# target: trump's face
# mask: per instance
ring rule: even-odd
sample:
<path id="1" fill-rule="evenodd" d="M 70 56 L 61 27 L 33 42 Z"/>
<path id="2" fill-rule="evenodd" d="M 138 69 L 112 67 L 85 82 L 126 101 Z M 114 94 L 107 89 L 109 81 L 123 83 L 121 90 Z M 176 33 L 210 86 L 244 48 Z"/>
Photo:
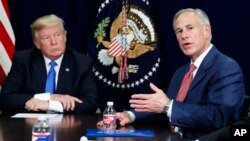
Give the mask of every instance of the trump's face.
<path id="1" fill-rule="evenodd" d="M 199 17 L 195 13 L 189 12 L 185 12 L 179 15 L 179 16 L 174 23 L 174 27 L 177 39 L 180 47 L 184 54 L 191 58 L 194 61 L 209 47 L 210 43 L 211 30 L 210 26 L 203 23 Z"/>
<path id="2" fill-rule="evenodd" d="M 66 44 L 66 32 L 60 26 L 56 25 L 48 27 L 45 27 L 41 29 L 36 32 L 36 36 L 34 42 L 37 48 L 40 49 L 43 54 L 44 55 L 48 58 L 52 60 L 54 60 L 58 58 L 65 52 Z"/>

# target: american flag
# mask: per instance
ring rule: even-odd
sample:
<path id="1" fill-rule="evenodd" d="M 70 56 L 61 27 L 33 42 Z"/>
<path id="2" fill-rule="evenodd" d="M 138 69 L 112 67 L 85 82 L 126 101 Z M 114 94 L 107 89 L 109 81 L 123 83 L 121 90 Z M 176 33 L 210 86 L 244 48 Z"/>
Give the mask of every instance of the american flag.
<path id="1" fill-rule="evenodd" d="M 123 42 L 127 42 L 123 40 L 121 36 L 122 35 L 118 35 L 118 36 L 112 39 L 110 45 L 109 44 L 108 54 L 111 56 L 116 57 L 120 56 L 124 56 L 126 52 L 125 46 Z"/>
<path id="2" fill-rule="evenodd" d="M 10 16 L 8 6 L 8 0 L 0 0 L 0 34 L 1 32 L 0 39 L 0 90 L 1 92 L 2 85 L 7 75 L 10 70 L 12 63 L 12 61 L 11 61 L 15 51 L 14 44 L 15 46 L 15 39 L 14 35 L 10 22 Z"/>

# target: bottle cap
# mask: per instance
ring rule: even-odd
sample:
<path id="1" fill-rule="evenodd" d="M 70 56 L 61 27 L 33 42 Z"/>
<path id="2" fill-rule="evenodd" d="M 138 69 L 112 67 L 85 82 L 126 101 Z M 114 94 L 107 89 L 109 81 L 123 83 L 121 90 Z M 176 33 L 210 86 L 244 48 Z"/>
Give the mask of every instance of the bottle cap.
<path id="1" fill-rule="evenodd" d="M 80 141 L 88 141 L 88 138 L 86 136 L 82 136 L 80 139 Z"/>
<path id="2" fill-rule="evenodd" d="M 46 119 L 46 117 L 44 116 L 39 116 L 38 119 L 38 121 L 45 121 Z"/>
<path id="3" fill-rule="evenodd" d="M 109 101 L 108 100 L 107 105 L 113 105 L 114 104 L 113 101 Z"/>

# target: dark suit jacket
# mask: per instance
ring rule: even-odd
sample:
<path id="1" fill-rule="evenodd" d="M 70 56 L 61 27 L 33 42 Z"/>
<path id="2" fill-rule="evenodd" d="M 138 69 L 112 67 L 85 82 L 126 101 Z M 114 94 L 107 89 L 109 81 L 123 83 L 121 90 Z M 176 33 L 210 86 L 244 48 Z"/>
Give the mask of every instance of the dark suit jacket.
<path id="1" fill-rule="evenodd" d="M 215 46 L 214 45 L 202 62 L 191 84 L 186 98 L 183 102 L 179 102 L 174 100 L 172 108 L 172 115 L 170 124 L 177 126 L 182 128 L 183 137 L 185 138 L 194 139 L 218 129 L 238 120 L 239 120 L 244 99 L 245 91 L 243 76 L 240 66 L 232 59 L 224 55 L 217 50 Z M 190 64 L 186 64 L 178 69 L 173 76 L 171 81 L 167 92 L 167 96 L 171 99 L 176 99 L 177 94 L 179 90 L 182 80 L 184 76 L 188 70 Z M 145 118 L 145 115 L 140 113 L 136 113 L 136 117 Z"/>
<path id="2" fill-rule="evenodd" d="M 35 95 L 33 94 L 42 93 L 45 91 L 46 76 L 47 78 L 45 62 L 41 51 L 35 48 L 24 51 L 16 52 L 13 59 L 13 64 L 5 82 L 2 88 L 0 99 L 0 106 L 1 110 L 8 112 L 28 112 L 25 108 L 25 103 Z M 92 60 L 88 57 L 84 55 L 70 49 L 66 47 L 66 49 L 61 65 L 58 76 L 57 88 L 56 93 L 61 94 L 68 94 L 77 97 L 83 101 L 81 104 L 77 103 L 75 109 L 72 113 L 94 113 L 97 108 L 97 90 L 96 86 L 95 79 L 92 69 Z"/>

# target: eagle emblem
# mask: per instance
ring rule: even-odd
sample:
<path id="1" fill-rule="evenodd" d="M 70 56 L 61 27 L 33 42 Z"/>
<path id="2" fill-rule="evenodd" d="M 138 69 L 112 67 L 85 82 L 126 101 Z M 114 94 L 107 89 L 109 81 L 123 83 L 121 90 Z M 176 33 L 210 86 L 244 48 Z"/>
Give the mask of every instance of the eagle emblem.
<path id="1" fill-rule="evenodd" d="M 146 54 L 154 51 L 157 47 L 157 36 L 155 32 L 154 26 L 152 21 L 148 14 L 140 7 L 134 4 L 129 4 L 125 3 L 127 4 L 123 4 L 122 9 L 119 13 L 117 17 L 111 22 L 110 17 L 106 17 L 101 20 L 96 29 L 94 33 L 94 37 L 96 38 L 96 48 L 98 48 L 98 52 L 97 54 L 99 62 L 104 66 L 109 66 L 110 70 L 113 75 L 118 74 L 118 84 L 113 84 L 115 83 L 110 81 L 111 85 L 120 87 L 119 83 L 122 84 L 125 82 L 124 79 L 129 79 L 129 74 L 136 74 L 140 68 L 140 65 L 136 64 L 129 60 L 137 59 Z M 150 76 L 150 72 L 154 72 L 159 65 L 160 60 L 158 57 L 157 61 L 152 68 L 151 71 L 142 78 L 142 82 Z M 98 70 L 94 70 L 97 76 L 100 76 L 100 73 Z M 104 7 L 109 4 L 111 0 L 110 1 L 103 3 Z M 123 87 L 130 87 L 130 85 L 123 85 Z M 105 77 L 105 83 L 108 83 L 108 81 Z M 133 86 L 136 83 L 132 83 Z M 110 29 L 107 28 L 110 26 Z M 101 11 L 99 8 L 99 12 Z M 109 32 L 106 31 L 109 30 Z M 109 35 L 106 34 L 109 33 Z M 109 36 L 109 38 L 106 37 Z"/>

